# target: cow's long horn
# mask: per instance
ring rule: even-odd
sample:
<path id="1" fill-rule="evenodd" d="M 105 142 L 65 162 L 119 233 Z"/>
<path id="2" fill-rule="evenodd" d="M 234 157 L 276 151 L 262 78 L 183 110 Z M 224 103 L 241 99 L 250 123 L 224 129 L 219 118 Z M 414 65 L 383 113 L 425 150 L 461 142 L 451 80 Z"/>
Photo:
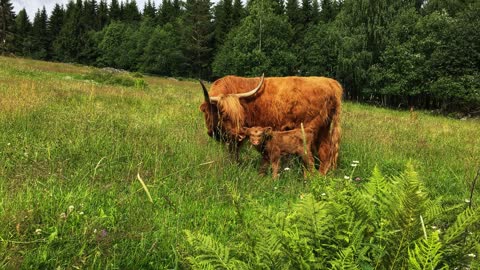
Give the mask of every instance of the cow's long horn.
<path id="1" fill-rule="evenodd" d="M 259 85 L 255 88 L 248 92 L 236 94 L 233 95 L 239 98 L 244 98 L 249 97 L 253 95 L 260 89 L 263 84 L 264 80 L 264 74 L 262 74 L 261 79 Z"/>
<path id="2" fill-rule="evenodd" d="M 210 103 L 210 98 L 207 90 L 205 86 L 201 80 L 199 80 L 200 83 L 202 87 L 205 100 L 208 103 Z"/>

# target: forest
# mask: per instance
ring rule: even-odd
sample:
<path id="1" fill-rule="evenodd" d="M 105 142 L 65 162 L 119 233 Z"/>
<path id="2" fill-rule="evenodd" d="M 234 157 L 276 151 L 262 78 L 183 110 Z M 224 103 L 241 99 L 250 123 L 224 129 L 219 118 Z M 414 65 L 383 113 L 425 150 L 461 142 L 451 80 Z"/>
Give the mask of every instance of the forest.
<path id="1" fill-rule="evenodd" d="M 15 14 L 10 0 L 0 0 L 0 50 L 1 54 L 35 59 L 115 68 L 162 76 L 212 80 L 228 74 L 243 76 L 258 76 L 264 72 L 267 76 L 322 76 L 333 77 L 342 83 L 345 91 L 345 99 L 398 108 L 422 109 L 445 113 L 454 112 L 461 117 L 480 114 L 480 17 L 480 2 L 472 0 L 285 0 L 251 0 L 245 3 L 240 0 L 221 0 L 215 3 L 209 0 L 163 0 L 160 4 L 149 0 L 142 8 L 134 1 L 81 0 L 71 1 L 65 6 L 57 4 L 49 15 L 45 8 L 29 15 L 24 9 Z"/>

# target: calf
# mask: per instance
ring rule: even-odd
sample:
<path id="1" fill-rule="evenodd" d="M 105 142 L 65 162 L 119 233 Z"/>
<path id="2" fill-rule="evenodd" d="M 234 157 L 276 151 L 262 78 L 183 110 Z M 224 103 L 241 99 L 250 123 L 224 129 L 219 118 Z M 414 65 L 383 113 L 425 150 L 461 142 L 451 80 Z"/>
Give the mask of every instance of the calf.
<path id="1" fill-rule="evenodd" d="M 242 129 L 243 136 L 248 137 L 251 143 L 262 155 L 262 162 L 259 173 L 264 174 L 269 162 L 272 167 L 272 174 L 274 179 L 278 177 L 278 173 L 281 157 L 290 154 L 295 154 L 301 156 L 305 165 L 304 172 L 304 178 L 306 175 L 306 170 L 314 171 L 314 162 L 312 152 L 313 136 L 314 138 L 313 130 L 309 128 L 304 129 L 304 136 L 301 129 L 295 129 L 287 131 L 272 131 L 272 127 L 252 127 Z"/>

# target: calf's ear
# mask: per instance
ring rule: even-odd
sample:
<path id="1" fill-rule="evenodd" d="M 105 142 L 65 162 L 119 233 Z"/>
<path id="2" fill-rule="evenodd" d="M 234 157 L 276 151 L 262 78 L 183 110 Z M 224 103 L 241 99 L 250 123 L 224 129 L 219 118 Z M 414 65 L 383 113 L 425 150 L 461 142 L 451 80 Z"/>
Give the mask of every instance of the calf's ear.
<path id="1" fill-rule="evenodd" d="M 264 129 L 264 133 L 268 136 L 271 136 L 272 134 L 272 127 L 267 127 Z"/>

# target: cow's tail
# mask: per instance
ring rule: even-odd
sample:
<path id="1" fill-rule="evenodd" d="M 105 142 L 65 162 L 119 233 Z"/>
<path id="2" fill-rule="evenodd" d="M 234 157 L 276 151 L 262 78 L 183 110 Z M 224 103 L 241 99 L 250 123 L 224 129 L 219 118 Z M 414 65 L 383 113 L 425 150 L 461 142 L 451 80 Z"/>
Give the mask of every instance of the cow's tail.
<path id="1" fill-rule="evenodd" d="M 331 146 L 330 165 L 332 169 L 336 169 L 339 152 L 340 143 L 341 135 L 341 113 L 342 101 L 343 89 L 341 85 L 337 82 L 336 82 L 338 89 L 336 89 L 335 99 L 334 106 L 332 109 L 330 135 L 331 137 Z"/>

